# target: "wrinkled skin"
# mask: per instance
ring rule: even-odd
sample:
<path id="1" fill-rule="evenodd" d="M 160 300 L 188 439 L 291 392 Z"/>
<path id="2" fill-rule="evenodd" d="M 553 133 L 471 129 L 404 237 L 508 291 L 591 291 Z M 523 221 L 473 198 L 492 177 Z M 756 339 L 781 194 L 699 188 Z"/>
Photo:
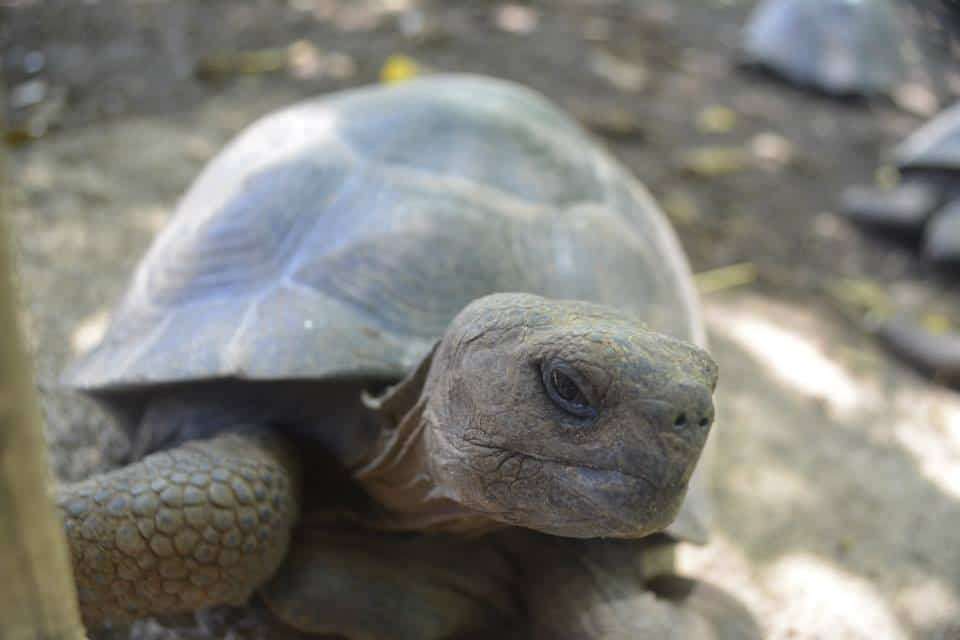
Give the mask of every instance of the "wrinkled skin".
<path id="1" fill-rule="evenodd" d="M 497 294 L 476 300 L 457 316 L 433 353 L 402 383 L 368 406 L 385 427 L 364 463 L 350 472 L 378 505 L 377 515 L 354 514 L 370 528 L 447 533 L 477 533 L 510 525 L 570 538 L 637 538 L 665 528 L 675 517 L 712 422 L 717 366 L 700 348 L 647 330 L 628 315 L 602 306 L 519 294 Z M 298 461 L 280 435 L 245 423 L 242 430 L 213 437 L 199 450 L 187 443 L 110 474 L 59 490 L 86 619 L 92 623 L 169 613 L 242 600 L 274 573 L 287 554 L 297 505 Z M 330 553 L 293 553 L 301 559 L 281 570 L 282 580 L 266 591 L 273 607 L 301 629 L 298 611 L 310 611 L 307 589 L 342 596 L 345 586 L 361 590 L 357 620 L 365 620 L 363 577 L 386 562 L 375 554 L 364 570 L 362 544 L 355 565 L 330 567 Z M 430 584 L 447 590 L 454 580 L 436 578 L 451 562 L 432 567 L 422 552 L 418 561 Z M 479 624 L 474 601 L 468 615 L 444 623 L 443 633 L 468 630 Z M 250 475 L 252 491 L 238 491 L 229 473 L 244 473 L 250 456 L 260 456 Z M 648 576 L 641 571 L 630 577 L 627 588 L 642 592 Z M 349 621 L 332 629 L 349 636 L 356 630 Z M 238 547 L 233 532 L 236 527 L 248 538 Z M 539 599 L 544 589 L 566 589 L 562 584 L 539 585 Z M 258 494 L 256 477 L 271 478 Z M 337 577 L 333 584 L 316 578 L 326 574 Z M 321 493 L 324 487 L 306 487 L 304 493 Z M 397 571 L 415 570 L 401 561 Z M 240 513 L 250 513 L 249 530 Z"/>

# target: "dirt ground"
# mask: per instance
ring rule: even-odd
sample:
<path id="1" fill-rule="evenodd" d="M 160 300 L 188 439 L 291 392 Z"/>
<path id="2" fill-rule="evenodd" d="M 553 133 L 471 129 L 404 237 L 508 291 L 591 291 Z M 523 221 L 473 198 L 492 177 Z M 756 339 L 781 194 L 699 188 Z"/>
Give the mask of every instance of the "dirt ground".
<path id="1" fill-rule="evenodd" d="M 49 93 L 68 96 L 51 132 L 13 153 L 11 204 L 19 242 L 26 322 L 36 357 L 53 460 L 58 477 L 68 481 L 118 464 L 128 442 L 93 407 L 56 389 L 56 378 L 66 361 L 96 340 L 134 265 L 195 173 L 238 129 L 270 110 L 308 96 L 376 80 L 390 55 L 407 54 L 426 70 L 467 70 L 513 79 L 540 90 L 592 126 L 666 207 L 698 272 L 748 261 L 759 275 L 746 284 L 704 296 L 706 313 L 721 370 L 715 536 L 709 546 L 684 550 L 683 569 L 728 587 L 753 610 L 769 638 L 960 638 L 960 397 L 952 390 L 932 384 L 890 358 L 824 291 L 824 282 L 881 283 L 903 307 L 960 311 L 955 281 L 922 263 L 910 246 L 865 236 L 833 214 L 844 185 L 869 181 L 882 152 L 923 120 L 886 102 L 835 101 L 740 71 L 734 64 L 738 30 L 751 2 L 554 2 L 507 7 L 487 2 L 410 3 L 404 0 L 292 0 L 288 2 L 0 3 L 0 48 L 10 86 L 41 77 Z M 165 638 L 276 637 L 256 607 L 247 613 L 217 612 L 164 625 L 151 621 L 94 637 Z M 933 94 L 946 102 L 956 77 L 936 75 Z M 26 77 L 24 55 L 43 51 L 43 68 Z M 227 55 L 257 50 L 259 57 Z M 914 70 L 921 83 L 931 72 Z"/>

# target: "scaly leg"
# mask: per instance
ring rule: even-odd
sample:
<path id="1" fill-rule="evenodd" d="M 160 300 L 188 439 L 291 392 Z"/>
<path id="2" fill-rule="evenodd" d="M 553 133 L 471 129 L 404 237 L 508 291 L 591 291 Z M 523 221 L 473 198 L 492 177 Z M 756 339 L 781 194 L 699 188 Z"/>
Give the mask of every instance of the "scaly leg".
<path id="1" fill-rule="evenodd" d="M 56 501 L 62 513 L 72 557 L 83 617 L 88 625 L 189 611 L 217 604 L 241 604 L 274 573 L 286 555 L 291 532 L 298 514 L 296 461 L 276 436 L 249 432 L 231 432 L 203 441 L 193 441 L 170 450 L 154 454 L 130 466 L 57 489 Z"/>

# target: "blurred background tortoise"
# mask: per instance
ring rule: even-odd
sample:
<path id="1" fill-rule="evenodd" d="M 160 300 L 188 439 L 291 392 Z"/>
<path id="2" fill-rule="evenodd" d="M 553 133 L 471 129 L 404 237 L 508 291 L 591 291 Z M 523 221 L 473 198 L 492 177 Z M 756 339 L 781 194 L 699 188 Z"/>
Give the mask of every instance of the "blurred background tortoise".
<path id="1" fill-rule="evenodd" d="M 884 186 L 853 186 L 844 191 L 842 209 L 847 218 L 866 228 L 920 243 L 923 256 L 935 265 L 954 272 L 960 263 L 960 104 L 956 104 L 922 126 L 894 150 L 893 158 L 897 174 L 895 184 Z M 941 320 L 931 329 L 909 311 L 899 311 L 875 322 L 874 331 L 889 348 L 914 366 L 944 382 L 955 384 L 960 381 L 960 336 Z"/>
<path id="2" fill-rule="evenodd" d="M 801 86 L 839 96 L 877 95 L 888 93 L 905 80 L 907 68 L 904 52 L 905 34 L 893 4 L 887 0 L 765 0 L 756 6 L 744 27 L 741 46 L 744 63 L 765 69 Z"/>
<path id="3" fill-rule="evenodd" d="M 924 255 L 933 262 L 948 265 L 960 262 L 960 103 L 941 113 L 921 127 L 893 151 L 893 162 L 899 174 L 897 184 L 891 188 L 871 187 L 851 187 L 844 195 L 843 209 L 848 218 L 867 227 L 888 231 L 922 239 Z"/>

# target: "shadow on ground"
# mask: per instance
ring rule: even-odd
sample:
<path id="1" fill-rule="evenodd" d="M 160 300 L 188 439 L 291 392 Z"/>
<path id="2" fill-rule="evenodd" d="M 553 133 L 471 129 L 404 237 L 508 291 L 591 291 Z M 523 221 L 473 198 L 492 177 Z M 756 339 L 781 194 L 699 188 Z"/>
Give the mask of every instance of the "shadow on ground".
<path id="1" fill-rule="evenodd" d="M 960 549 L 954 533 L 960 529 L 960 400 L 951 392 L 931 387 L 904 369 L 889 365 L 867 340 L 825 312 L 745 292 L 710 302 L 707 309 L 714 353 L 722 368 L 718 398 L 721 420 L 716 459 L 717 539 L 708 549 L 692 551 L 687 559 L 696 572 L 720 581 L 747 600 L 764 622 L 770 638 L 875 638 L 946 637 L 960 619 Z"/>

